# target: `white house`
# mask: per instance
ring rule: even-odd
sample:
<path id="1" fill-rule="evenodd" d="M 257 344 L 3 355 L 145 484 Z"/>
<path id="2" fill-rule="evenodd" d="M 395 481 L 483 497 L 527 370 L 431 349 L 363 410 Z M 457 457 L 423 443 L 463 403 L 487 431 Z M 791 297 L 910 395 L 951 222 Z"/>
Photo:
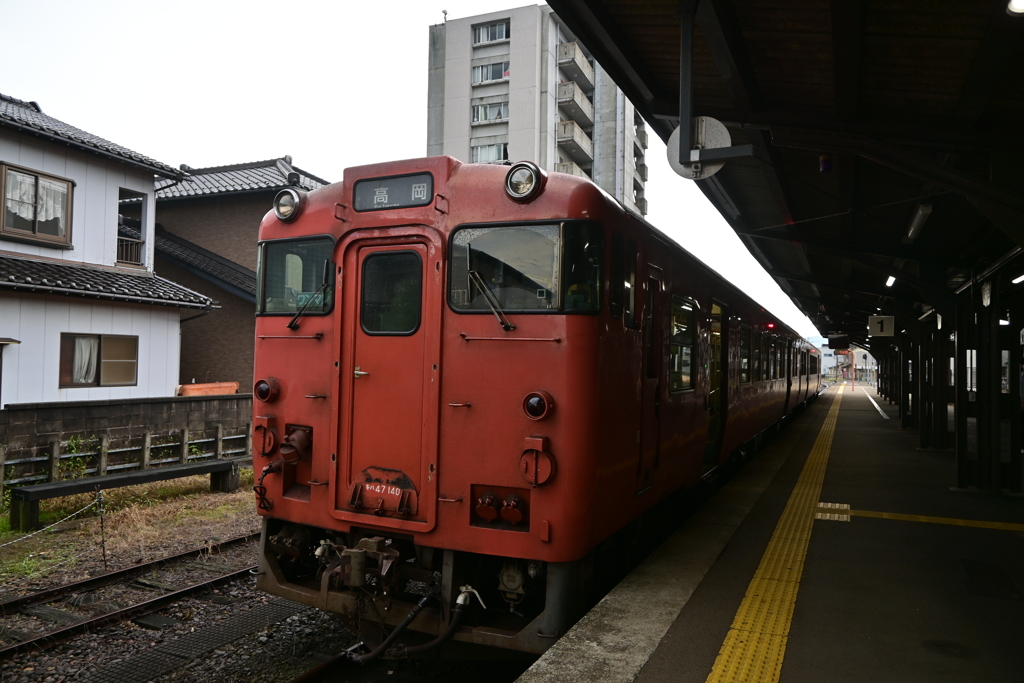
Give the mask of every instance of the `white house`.
<path id="1" fill-rule="evenodd" d="M 25 102 L 0 94 L 0 197 L 4 203 L 0 223 L 0 409 L 6 404 L 171 396 L 178 381 L 180 320 L 209 310 L 213 303 L 210 298 L 154 275 L 154 175 L 180 181 L 183 172 L 47 116 L 35 102 Z M 119 202 L 128 199 L 141 200 L 141 233 L 119 228 Z"/>

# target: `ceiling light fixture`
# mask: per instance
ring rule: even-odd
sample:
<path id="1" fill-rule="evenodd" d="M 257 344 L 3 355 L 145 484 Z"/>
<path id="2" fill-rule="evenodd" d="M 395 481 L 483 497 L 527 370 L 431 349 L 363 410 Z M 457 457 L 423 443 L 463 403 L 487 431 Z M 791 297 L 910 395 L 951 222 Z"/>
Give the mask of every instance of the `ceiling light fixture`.
<path id="1" fill-rule="evenodd" d="M 908 228 L 904 241 L 908 243 L 913 241 L 919 233 L 925 222 L 932 211 L 932 204 L 924 203 L 917 206 Z M 1024 2 L 1024 0 L 1019 1 Z"/>
<path id="2" fill-rule="evenodd" d="M 1012 284 L 1018 284 L 1024 281 L 1024 274 L 1023 274 L 1012 280 Z"/>
<path id="3" fill-rule="evenodd" d="M 1007 12 L 1012 15 L 1019 15 L 1024 14 L 1024 0 L 1010 0 L 1007 7 Z"/>
<path id="4" fill-rule="evenodd" d="M 895 283 L 896 279 L 894 276 L 889 276 L 886 282 L 886 287 L 890 287 Z"/>

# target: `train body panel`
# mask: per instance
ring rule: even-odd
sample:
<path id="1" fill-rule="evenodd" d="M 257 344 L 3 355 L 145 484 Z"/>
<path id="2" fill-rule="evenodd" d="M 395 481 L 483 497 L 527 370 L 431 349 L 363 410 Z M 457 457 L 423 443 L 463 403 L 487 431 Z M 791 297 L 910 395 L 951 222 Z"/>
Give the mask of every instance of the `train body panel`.
<path id="1" fill-rule="evenodd" d="M 295 198 L 294 213 L 286 221 L 271 211 L 261 225 L 254 421 L 257 502 L 265 518 L 260 587 L 353 617 L 370 616 L 364 595 L 390 607 L 410 602 L 409 585 L 438 582 L 442 601 L 454 605 L 460 580 L 490 581 L 489 598 L 508 603 L 509 614 L 499 615 L 490 606 L 454 637 L 539 652 L 573 619 L 577 598 L 557 593 L 585 582 L 587 563 L 603 543 L 673 492 L 695 484 L 816 393 L 818 352 L 697 260 L 585 180 L 559 174 L 534 177 L 541 190 L 531 201 L 512 201 L 506 187 L 507 166 L 461 164 L 447 156 L 347 169 L 344 181 Z M 412 627 L 438 633 L 445 609 L 428 624 L 420 618 Z"/>

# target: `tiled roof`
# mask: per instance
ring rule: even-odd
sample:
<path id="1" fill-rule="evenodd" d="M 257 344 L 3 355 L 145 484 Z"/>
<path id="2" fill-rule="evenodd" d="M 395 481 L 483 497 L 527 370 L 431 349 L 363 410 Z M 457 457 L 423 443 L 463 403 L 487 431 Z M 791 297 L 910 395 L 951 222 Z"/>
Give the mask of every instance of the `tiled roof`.
<path id="1" fill-rule="evenodd" d="M 0 291 L 9 290 L 79 296 L 90 298 L 203 309 L 212 307 L 213 302 L 210 298 L 154 275 L 143 272 L 136 273 L 113 269 L 60 262 L 39 260 L 9 255 L 0 255 Z"/>
<path id="2" fill-rule="evenodd" d="M 250 295 L 254 298 L 256 293 L 256 273 L 219 255 L 209 251 L 191 242 L 162 230 L 158 226 L 155 241 L 156 251 L 161 255 L 202 272 L 219 281 Z M 118 231 L 124 236 L 139 240 L 138 221 L 124 217 Z"/>
<path id="3" fill-rule="evenodd" d="M 287 156 L 278 159 L 199 169 L 182 166 L 182 170 L 190 175 L 181 182 L 157 181 L 156 196 L 158 200 L 183 198 L 197 196 L 278 189 L 293 186 L 287 175 L 295 172 L 298 176 L 298 186 L 309 192 L 330 183 L 291 165 L 291 157 Z"/>
<path id="4" fill-rule="evenodd" d="M 103 156 L 144 168 L 164 177 L 179 178 L 184 174 L 177 169 L 55 119 L 43 113 L 36 103 L 22 101 L 0 93 L 0 127 L 11 127 L 93 152 Z"/>

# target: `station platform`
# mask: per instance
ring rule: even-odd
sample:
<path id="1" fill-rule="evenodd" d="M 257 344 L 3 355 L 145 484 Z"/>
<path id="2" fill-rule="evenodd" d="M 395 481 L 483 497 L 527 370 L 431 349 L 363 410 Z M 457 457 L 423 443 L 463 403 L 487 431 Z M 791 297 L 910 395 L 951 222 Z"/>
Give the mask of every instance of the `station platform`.
<path id="1" fill-rule="evenodd" d="M 952 450 L 919 450 L 917 431 L 901 430 L 894 407 L 886 405 L 871 386 L 831 386 L 527 671 L 518 682 L 604 681 L 618 683 L 756 681 L 861 683 L 865 682 L 1024 681 L 1024 497 L 954 490 L 957 468 Z"/>

